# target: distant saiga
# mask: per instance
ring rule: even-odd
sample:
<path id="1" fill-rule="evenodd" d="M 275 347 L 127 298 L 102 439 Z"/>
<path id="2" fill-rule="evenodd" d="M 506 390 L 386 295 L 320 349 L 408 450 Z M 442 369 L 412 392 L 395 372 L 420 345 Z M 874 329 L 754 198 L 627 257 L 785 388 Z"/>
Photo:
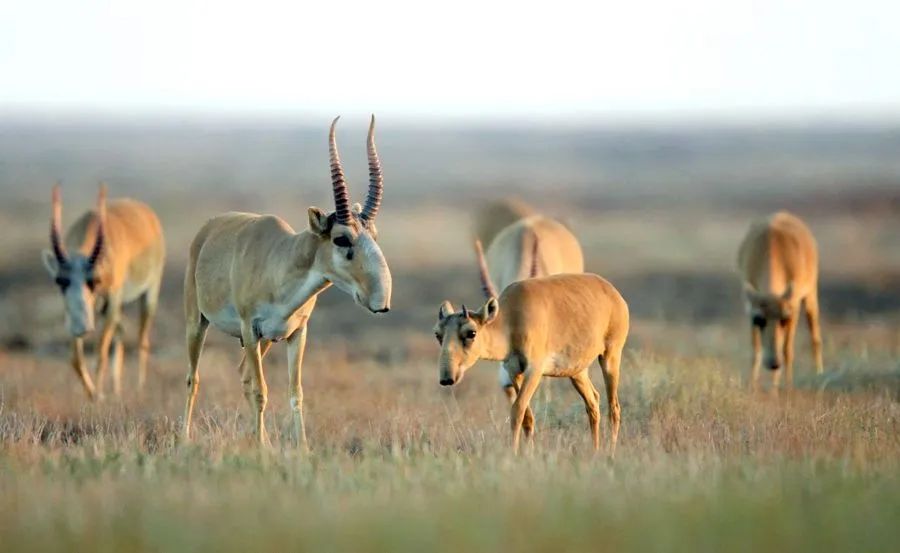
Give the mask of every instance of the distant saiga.
<path id="1" fill-rule="evenodd" d="M 121 394 L 123 355 L 124 351 L 121 321 L 122 304 L 139 300 L 140 307 L 138 388 L 142 388 L 145 381 L 150 345 L 150 331 L 156 310 L 165 257 L 165 246 L 160 223 L 152 209 L 143 203 L 126 198 L 106 202 L 106 186 L 100 185 L 97 209 L 83 213 L 69 229 L 63 241 L 61 233 L 62 206 L 60 186 L 53 187 L 50 235 L 51 249 L 42 251 L 44 264 L 62 293 L 65 305 L 65 325 L 72 337 L 72 364 L 89 398 L 102 398 L 111 347 L 113 351 L 113 388 L 116 395 Z M 97 367 L 95 384 L 85 367 L 83 337 L 94 330 L 94 313 L 98 300 L 104 324 L 97 341 Z"/>
<path id="2" fill-rule="evenodd" d="M 489 297 L 498 297 L 497 290 L 501 291 L 514 282 L 526 279 L 563 273 L 581 273 L 584 269 L 583 254 L 578 240 L 566 226 L 551 218 L 541 215 L 530 215 L 512 223 L 495 234 L 489 244 L 485 258 L 480 238 L 475 241 L 476 252 L 485 294 Z M 511 403 L 515 401 L 517 392 L 508 372 L 501 363 L 498 373 L 499 384 Z M 534 429 L 533 412 L 528 408 L 525 414 L 524 427 L 529 435 Z M 493 205 L 489 213 L 493 214 L 500 210 Z"/>
<path id="3" fill-rule="evenodd" d="M 818 297 L 818 254 L 816 241 L 808 227 L 798 217 L 786 212 L 780 212 L 752 223 L 739 248 L 738 267 L 742 277 L 747 311 L 750 316 L 753 351 L 751 386 L 757 388 L 760 365 L 764 363 L 773 372 L 773 389 L 777 389 L 781 375 L 779 368 L 784 367 L 787 388 L 793 385 L 794 339 L 801 311 L 805 314 L 811 335 L 812 351 L 817 373 L 821 374 L 823 369 Z"/>
<path id="4" fill-rule="evenodd" d="M 202 227 L 191 244 L 184 286 L 184 296 L 190 369 L 187 376 L 188 394 L 184 416 L 183 437 L 189 439 L 192 413 L 199 386 L 198 363 L 209 324 L 241 340 L 244 352 L 241 371 L 245 395 L 256 418 L 256 437 L 260 444 L 267 444 L 264 416 L 268 395 L 262 360 L 273 342 L 286 339 L 294 442 L 303 448 L 307 446 L 302 404 L 301 369 L 307 334 L 307 323 L 319 294 L 334 284 L 373 314 L 389 311 L 392 286 L 391 274 L 377 240 L 375 221 L 381 203 L 383 183 L 382 171 L 375 145 L 373 116 L 369 129 L 367 144 L 369 171 L 369 185 L 365 206 L 351 205 L 335 138 L 336 117 L 332 123 L 329 135 L 330 162 L 335 211 L 329 214 L 314 206 L 308 209 L 309 230 L 297 233 L 278 216 L 231 212 L 214 217 Z"/>

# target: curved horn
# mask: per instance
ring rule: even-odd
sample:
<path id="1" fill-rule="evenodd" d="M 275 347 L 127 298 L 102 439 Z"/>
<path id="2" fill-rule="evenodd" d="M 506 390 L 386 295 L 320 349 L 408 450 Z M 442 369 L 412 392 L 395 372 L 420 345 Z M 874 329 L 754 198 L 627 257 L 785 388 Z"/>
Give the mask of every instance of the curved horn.
<path id="1" fill-rule="evenodd" d="M 483 292 L 488 299 L 497 297 L 496 291 L 491 280 L 489 273 L 480 239 L 475 239 L 475 247 L 481 282 Z"/>
<path id="2" fill-rule="evenodd" d="M 534 234 L 531 255 L 531 264 L 529 274 L 529 278 L 534 278 L 538 276 L 538 270 L 539 272 L 538 263 L 538 248 L 539 242 L 538 237 Z"/>
<path id="3" fill-rule="evenodd" d="M 336 143 L 335 132 L 336 125 L 341 116 L 337 116 L 332 122 L 329 135 L 329 143 L 330 165 L 335 206 L 335 211 L 337 222 L 345 225 L 349 223 L 351 217 L 349 203 L 349 195 Z"/>
<path id="4" fill-rule="evenodd" d="M 361 216 L 365 220 L 374 220 L 380 207 L 383 191 L 383 177 L 382 170 L 375 144 L 375 116 L 372 115 L 367 138 L 367 150 L 369 170 L 369 186 L 366 201 Z"/>
<path id="5" fill-rule="evenodd" d="M 462 311 L 462 315 L 465 319 L 469 319 L 470 317 L 470 313 L 464 303 L 461 307 Z"/>
<path id="6" fill-rule="evenodd" d="M 103 253 L 105 241 L 106 207 L 106 202 L 107 188 L 105 183 L 101 183 L 98 194 L 97 213 L 98 220 L 97 225 L 95 242 L 88 260 L 89 265 L 93 266 Z"/>
<path id="7" fill-rule="evenodd" d="M 50 230 L 50 235 L 51 245 L 58 264 L 63 264 L 67 262 L 67 255 L 61 239 L 61 229 L 62 209 L 60 185 L 57 183 L 52 190 L 52 212 Z"/>

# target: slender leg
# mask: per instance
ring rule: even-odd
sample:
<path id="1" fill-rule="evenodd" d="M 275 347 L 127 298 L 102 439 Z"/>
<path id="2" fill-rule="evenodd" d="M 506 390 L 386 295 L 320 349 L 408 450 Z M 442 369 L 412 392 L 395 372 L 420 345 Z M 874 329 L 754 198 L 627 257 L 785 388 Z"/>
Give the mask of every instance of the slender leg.
<path id="1" fill-rule="evenodd" d="M 598 399 L 599 394 L 591 381 L 588 370 L 586 369 L 570 379 L 576 390 L 584 400 L 595 451 L 599 450 L 600 440 L 600 408 Z"/>
<path id="2" fill-rule="evenodd" d="M 153 321 L 155 317 L 158 301 L 159 283 L 141 296 L 140 305 L 140 322 L 138 340 L 138 389 L 142 391 L 146 380 L 147 367 L 150 350 L 150 333 Z"/>
<path id="3" fill-rule="evenodd" d="M 113 389 L 114 393 L 117 397 L 121 397 L 122 387 L 122 373 L 124 353 L 124 330 L 122 324 L 118 324 L 113 338 L 112 347 L 112 371 Z"/>
<path id="4" fill-rule="evenodd" d="M 247 401 L 251 410 L 252 415 L 255 417 L 256 413 L 256 404 L 255 397 L 257 392 L 253 375 L 252 363 L 248 362 L 246 353 L 243 353 L 239 368 L 239 372 L 241 376 L 242 387 Z M 262 340 L 260 346 L 260 356 L 264 359 L 271 347 L 273 342 L 266 340 Z"/>
<path id="5" fill-rule="evenodd" d="M 622 345 L 617 346 L 607 346 L 607 353 L 600 357 L 600 364 L 604 379 L 608 402 L 609 416 L 609 420 L 611 429 L 610 438 L 610 456 L 614 456 L 616 447 L 618 434 L 620 426 L 620 407 L 618 399 L 618 387 Z"/>
<path id="6" fill-rule="evenodd" d="M 813 290 L 805 299 L 804 303 L 806 316 L 811 338 L 811 346 L 817 374 L 823 374 L 822 343 L 820 324 L 820 314 L 818 302 L 817 291 Z"/>
<path id="7" fill-rule="evenodd" d="M 793 389 L 793 367 L 796 331 L 799 319 L 799 314 L 795 312 L 790 318 L 785 329 L 784 348 L 785 389 Z"/>
<path id="8" fill-rule="evenodd" d="M 308 445 L 303 416 L 303 393 L 301 380 L 303 357 L 305 349 L 307 334 L 307 325 L 302 325 L 288 338 L 287 345 L 289 388 L 289 397 L 293 423 L 293 438 L 295 446 L 308 452 Z"/>
<path id="9" fill-rule="evenodd" d="M 757 391 L 759 384 L 759 376 L 762 359 L 761 344 L 761 329 L 755 325 L 751 325 L 751 335 L 753 352 L 752 359 L 752 365 L 750 379 L 750 387 L 752 391 Z"/>
<path id="10" fill-rule="evenodd" d="M 539 366 L 534 365 L 530 365 L 524 374 L 524 380 L 517 397 L 511 408 L 511 415 L 512 443 L 514 453 L 518 454 L 519 449 L 520 435 L 522 429 L 524 417 L 529 405 L 529 403 L 537 388 L 542 376 Z"/>
<path id="11" fill-rule="evenodd" d="M 242 337 L 244 345 L 244 354 L 249 359 L 251 373 L 254 379 L 255 391 L 254 398 L 256 410 L 256 434 L 258 443 L 261 447 L 269 443 L 265 427 L 264 414 L 267 403 L 268 392 L 263 370 L 260 341 L 253 330 L 251 322 L 242 322 Z"/>
<path id="12" fill-rule="evenodd" d="M 529 404 L 526 408 L 522 426 L 526 439 L 533 440 L 535 433 L 535 418 L 532 410 Z M 523 384 L 524 378 L 523 374 L 518 374 L 512 381 L 511 392 L 512 390 L 511 406 L 515 401 Z"/>
<path id="13" fill-rule="evenodd" d="M 199 387 L 199 361 L 209 324 L 206 318 L 198 314 L 197 320 L 188 320 L 188 325 L 186 337 L 190 365 L 186 380 L 188 391 L 186 403 L 182 435 L 185 441 L 189 440 L 192 413 Z"/>
<path id="14" fill-rule="evenodd" d="M 72 352 L 71 363 L 76 373 L 79 377 L 86 393 L 92 402 L 96 397 L 94 384 L 90 375 L 86 369 L 85 364 L 83 345 L 83 338 L 74 338 L 72 342 Z"/>
<path id="15" fill-rule="evenodd" d="M 106 374 L 108 367 L 109 355 L 111 343 L 120 321 L 121 311 L 121 296 L 110 294 L 108 299 L 107 314 L 105 319 L 103 328 L 97 342 L 97 353 L 98 359 L 96 373 L 97 377 L 96 386 L 97 395 L 98 399 L 102 399 L 104 394 L 105 380 Z"/>

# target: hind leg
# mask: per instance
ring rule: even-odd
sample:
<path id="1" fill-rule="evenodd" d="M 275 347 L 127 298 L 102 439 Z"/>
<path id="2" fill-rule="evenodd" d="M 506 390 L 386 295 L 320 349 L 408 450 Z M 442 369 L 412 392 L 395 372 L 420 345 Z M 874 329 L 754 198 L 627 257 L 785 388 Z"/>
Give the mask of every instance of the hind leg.
<path id="1" fill-rule="evenodd" d="M 124 329 L 123 324 L 119 323 L 113 338 L 111 359 L 112 369 L 113 391 L 116 396 L 121 396 L 122 388 L 122 375 L 124 356 Z"/>
<path id="2" fill-rule="evenodd" d="M 804 300 L 804 307 L 811 338 L 811 346 L 817 374 L 822 374 L 823 370 L 822 347 L 822 342 L 820 324 L 820 314 L 818 302 L 817 291 L 813 290 Z"/>
<path id="3" fill-rule="evenodd" d="M 206 318 L 198 314 L 197 321 L 188 321 L 186 337 L 190 365 L 186 380 L 188 391 L 185 410 L 182 434 L 185 441 L 189 440 L 192 414 L 199 387 L 199 379 L 198 366 L 209 323 Z"/>
<path id="4" fill-rule="evenodd" d="M 145 384 L 150 347 L 150 333 L 157 309 L 159 290 L 159 285 L 158 283 L 140 297 L 140 321 L 138 341 L 138 389 L 142 390 Z"/>
<path id="5" fill-rule="evenodd" d="M 122 297 L 118 294 L 110 294 L 107 301 L 106 315 L 103 327 L 97 341 L 96 392 L 98 399 L 102 399 L 104 395 L 106 373 L 109 365 L 109 355 L 114 335 L 117 331 L 120 322 Z"/>
<path id="6" fill-rule="evenodd" d="M 570 379 L 573 385 L 584 401 L 592 437 L 594 450 L 599 450 L 600 440 L 600 429 L 599 425 L 600 421 L 599 393 L 595 388 L 590 380 L 589 371 L 586 369 Z"/>
<path id="7" fill-rule="evenodd" d="M 620 424 L 620 409 L 618 397 L 619 369 L 623 344 L 616 347 L 608 347 L 607 354 L 600 356 L 599 360 L 604 379 L 608 402 L 610 429 L 610 455 L 614 456 Z"/>

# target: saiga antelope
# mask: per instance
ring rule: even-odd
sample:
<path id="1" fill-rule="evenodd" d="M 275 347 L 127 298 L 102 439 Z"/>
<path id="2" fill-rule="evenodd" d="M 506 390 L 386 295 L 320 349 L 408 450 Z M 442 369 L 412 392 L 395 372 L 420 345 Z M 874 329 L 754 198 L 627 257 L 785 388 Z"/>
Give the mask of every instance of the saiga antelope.
<path id="1" fill-rule="evenodd" d="M 773 372 L 773 390 L 778 388 L 781 373 L 776 370 L 784 365 L 787 387 L 793 386 L 794 341 L 801 308 L 805 313 L 811 336 L 813 358 L 819 375 L 823 370 L 818 298 L 818 254 L 816 241 L 808 227 L 798 217 L 786 212 L 780 212 L 752 223 L 739 248 L 738 267 L 742 277 L 747 311 L 751 318 L 753 357 L 750 386 L 757 388 L 760 364 L 764 363 Z"/>
<path id="2" fill-rule="evenodd" d="M 260 444 L 268 443 L 263 417 L 268 395 L 263 370 L 263 359 L 272 343 L 286 338 L 294 441 L 297 446 L 307 447 L 302 405 L 301 369 L 307 334 L 307 323 L 319 294 L 333 284 L 353 297 L 357 303 L 375 314 L 389 311 L 391 295 L 391 274 L 377 240 L 375 221 L 381 202 L 383 183 L 382 170 L 375 146 L 373 116 L 369 128 L 367 144 L 370 181 L 365 206 L 351 205 L 335 138 L 336 117 L 330 127 L 329 148 L 335 212 L 328 214 L 315 206 L 308 209 L 309 230 L 297 233 L 278 216 L 231 212 L 212 218 L 200 230 L 191 245 L 185 279 L 184 296 L 190 369 L 187 376 L 188 393 L 182 437 L 189 439 L 192 412 L 199 385 L 198 363 L 209 324 L 241 340 L 244 352 L 240 367 L 245 395 L 256 416 L 256 435 Z"/>
<path id="3" fill-rule="evenodd" d="M 580 273 L 584 271 L 583 254 L 578 241 L 568 228 L 555 220 L 541 215 L 531 215 L 515 222 L 500 231 L 490 243 L 485 260 L 480 240 L 476 240 L 476 250 L 479 265 L 488 297 L 496 296 L 496 290 L 503 290 L 511 283 L 528 278 L 564 273 Z M 517 394 L 507 371 L 501 364 L 498 373 L 499 383 L 510 402 L 514 402 Z M 533 414 L 530 408 L 525 413 L 525 427 L 533 429 L 534 425 Z"/>
<path id="4" fill-rule="evenodd" d="M 513 282 L 497 298 L 491 295 L 479 311 L 471 312 L 464 306 L 458 313 L 446 300 L 440 307 L 434 331 L 441 348 L 438 365 L 440 384 L 446 386 L 458 383 L 468 369 L 481 359 L 502 361 L 517 394 L 511 408 L 512 447 L 518 453 L 520 436 L 529 402 L 543 376 L 568 377 L 585 402 L 595 450 L 599 449 L 599 393 L 590 380 L 589 365 L 597 357 L 602 370 L 609 404 L 610 436 L 610 453 L 614 454 L 620 422 L 620 410 L 617 393 L 621 358 L 629 327 L 629 314 L 626 302 L 612 284 L 596 274 L 562 274 Z M 483 286 L 490 291 L 486 273 L 482 271 Z M 526 438 L 532 437 L 533 427 L 525 427 Z"/>
<path id="5" fill-rule="evenodd" d="M 150 329 L 156 310 L 164 263 L 165 247 L 160 223 L 152 209 L 143 203 L 130 199 L 119 199 L 106 203 L 106 188 L 101 184 L 96 210 L 86 212 L 69 228 L 64 241 L 61 236 L 62 205 L 60 188 L 58 184 L 52 191 L 52 212 L 50 232 L 51 250 L 43 250 L 44 265 L 59 287 L 65 302 L 65 324 L 72 337 L 72 364 L 90 398 L 102 398 L 111 345 L 113 350 L 113 388 L 116 395 L 120 395 L 124 347 L 121 325 L 121 312 L 123 303 L 139 300 L 140 306 L 138 389 L 144 386 L 150 345 Z M 104 324 L 97 341 L 96 386 L 84 366 L 83 336 L 94 330 L 94 311 L 97 300 L 104 302 L 100 312 L 105 314 Z"/>

